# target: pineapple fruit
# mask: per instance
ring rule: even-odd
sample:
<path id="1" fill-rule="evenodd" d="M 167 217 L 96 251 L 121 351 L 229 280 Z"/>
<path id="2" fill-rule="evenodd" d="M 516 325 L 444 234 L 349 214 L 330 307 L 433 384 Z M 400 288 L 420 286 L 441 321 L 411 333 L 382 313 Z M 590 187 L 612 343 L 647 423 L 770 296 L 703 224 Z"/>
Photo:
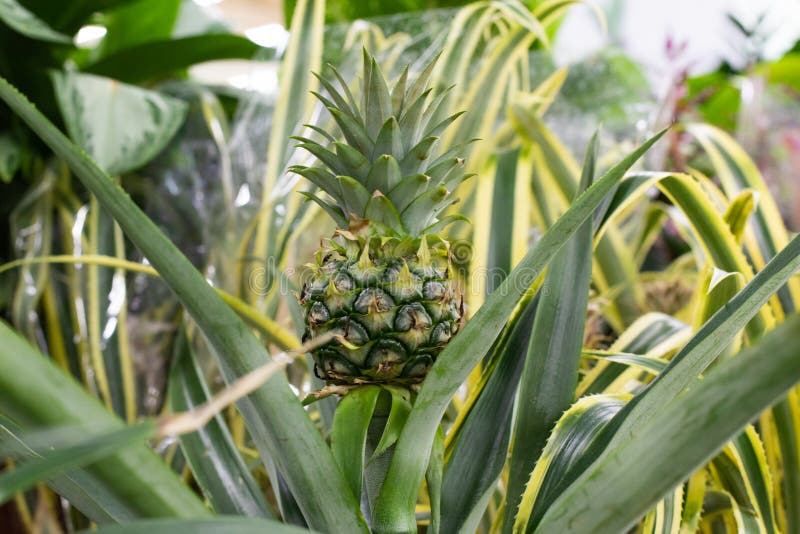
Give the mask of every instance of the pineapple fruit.
<path id="1" fill-rule="evenodd" d="M 464 161 L 459 155 L 463 145 L 441 154 L 436 153 L 439 136 L 461 113 L 450 116 L 435 124 L 428 124 L 446 99 L 447 89 L 436 94 L 426 86 L 433 67 L 433 61 L 412 82 L 407 67 L 391 90 L 375 59 L 365 52 L 360 103 L 355 99 L 341 75 L 331 67 L 340 89 L 323 76 L 318 76 L 329 97 L 315 93 L 338 125 L 345 143 L 319 128 L 311 127 L 326 140 L 327 147 L 305 137 L 297 137 L 299 146 L 313 154 L 322 166 L 295 166 L 290 169 L 316 185 L 327 197 L 304 193 L 336 221 L 338 228 L 332 238 L 323 241 L 298 297 L 305 311 L 305 341 L 327 333 L 336 333 L 336 338 L 312 352 L 317 376 L 337 385 L 377 384 L 408 385 L 422 381 L 439 353 L 457 331 L 463 318 L 463 299 L 451 272 L 449 243 L 440 235 L 446 224 L 461 217 L 454 215 L 438 218 L 442 211 L 455 201 L 450 192 L 469 175 L 463 174 Z"/>

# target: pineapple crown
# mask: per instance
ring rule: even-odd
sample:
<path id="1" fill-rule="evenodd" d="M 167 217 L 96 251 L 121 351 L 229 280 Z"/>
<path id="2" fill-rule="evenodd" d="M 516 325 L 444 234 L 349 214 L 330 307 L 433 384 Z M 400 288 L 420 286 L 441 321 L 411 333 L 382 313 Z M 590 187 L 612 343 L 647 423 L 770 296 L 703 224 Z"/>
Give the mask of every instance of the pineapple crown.
<path id="1" fill-rule="evenodd" d="M 407 66 L 391 90 L 375 59 L 364 50 L 361 103 L 357 102 L 344 79 L 333 66 L 328 66 L 340 85 L 339 90 L 325 77 L 315 74 L 331 99 L 316 92 L 312 92 L 329 111 L 341 131 L 345 142 L 340 142 L 329 133 L 313 125 L 307 126 L 329 141 L 326 147 L 306 137 L 294 137 L 302 148 L 314 155 L 322 163 L 319 167 L 293 166 L 289 170 L 303 176 L 332 198 L 333 203 L 307 192 L 302 193 L 321 206 L 336 222 L 340 228 L 354 230 L 375 225 L 381 227 L 382 233 L 403 236 L 416 236 L 438 232 L 453 220 L 464 220 L 464 216 L 452 215 L 437 219 L 443 210 L 458 200 L 450 194 L 455 187 L 471 175 L 463 174 L 464 160 L 459 155 L 468 142 L 439 154 L 437 146 L 440 134 L 464 112 L 459 112 L 438 120 L 446 111 L 446 97 L 452 86 L 434 94 L 433 88 L 427 87 L 436 59 L 430 62 L 414 80 L 410 80 Z"/>

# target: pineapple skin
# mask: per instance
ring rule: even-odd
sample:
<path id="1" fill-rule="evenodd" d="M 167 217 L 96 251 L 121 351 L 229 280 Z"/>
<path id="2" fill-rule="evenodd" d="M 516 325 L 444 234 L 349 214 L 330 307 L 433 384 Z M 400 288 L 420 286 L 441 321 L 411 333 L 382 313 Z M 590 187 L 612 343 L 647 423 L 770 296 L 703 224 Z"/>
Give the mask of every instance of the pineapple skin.
<path id="1" fill-rule="evenodd" d="M 463 299 L 450 275 L 449 247 L 446 241 L 438 239 L 435 245 L 429 247 L 426 238 L 365 238 L 348 231 L 340 231 L 317 252 L 317 263 L 309 267 L 310 276 L 301 291 L 300 302 L 306 313 L 305 341 L 330 332 L 340 337 L 312 352 L 317 376 L 331 384 L 350 385 L 377 383 L 408 385 L 421 382 L 440 352 L 460 327 L 463 316 Z"/>

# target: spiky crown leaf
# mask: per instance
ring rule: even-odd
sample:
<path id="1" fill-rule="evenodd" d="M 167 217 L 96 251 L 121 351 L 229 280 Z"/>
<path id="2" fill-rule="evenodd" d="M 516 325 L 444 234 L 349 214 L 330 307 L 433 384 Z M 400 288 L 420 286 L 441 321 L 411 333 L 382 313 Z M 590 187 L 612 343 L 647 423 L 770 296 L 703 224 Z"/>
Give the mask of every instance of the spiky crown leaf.
<path id="1" fill-rule="evenodd" d="M 464 145 L 460 145 L 442 154 L 438 154 L 439 135 L 464 112 L 456 113 L 434 124 L 430 124 L 445 108 L 448 88 L 434 95 L 433 89 L 427 87 L 436 59 L 430 62 L 414 81 L 410 81 L 407 66 L 391 90 L 375 59 L 364 50 L 361 104 L 356 101 L 342 76 L 334 67 L 329 66 L 339 85 L 339 90 L 324 76 L 316 75 L 330 98 L 314 93 L 329 111 L 340 129 L 345 142 L 339 142 L 330 134 L 316 127 L 309 126 L 329 141 L 326 147 L 306 137 L 295 137 L 301 146 L 322 162 L 320 167 L 294 166 L 290 170 L 305 177 L 333 199 L 334 204 L 308 192 L 303 194 L 317 203 L 344 229 L 363 226 L 363 221 L 382 227 L 386 233 L 415 236 L 437 232 L 447 223 L 464 217 L 454 216 L 438 220 L 438 215 L 457 200 L 451 196 L 452 190 L 470 175 L 463 174 L 464 159 L 459 156 Z"/>

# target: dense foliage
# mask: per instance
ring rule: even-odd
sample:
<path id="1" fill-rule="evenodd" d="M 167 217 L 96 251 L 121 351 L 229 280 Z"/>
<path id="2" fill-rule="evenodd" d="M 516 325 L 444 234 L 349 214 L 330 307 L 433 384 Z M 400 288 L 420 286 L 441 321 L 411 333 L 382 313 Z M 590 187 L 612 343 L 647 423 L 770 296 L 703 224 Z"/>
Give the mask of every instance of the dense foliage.
<path id="1" fill-rule="evenodd" d="M 796 388 L 800 378 L 800 239 L 787 228 L 779 205 L 755 162 L 707 110 L 675 97 L 665 107 L 677 124 L 646 124 L 626 101 L 643 99 L 635 65 L 613 52 L 595 58 L 625 86 L 606 110 L 594 110 L 582 88 L 604 95 L 603 79 L 554 69 L 543 51 L 571 2 L 478 2 L 431 15 L 428 28 L 413 34 L 362 21 L 326 35 L 324 1 L 300 0 L 295 7 L 274 101 L 195 85 L 182 71 L 192 61 L 143 75 L 114 54 L 137 56 L 150 46 L 166 59 L 180 56 L 180 25 L 143 1 L 56 18 L 44 2 L 0 1 L 3 39 L 28 39 L 50 59 L 29 63 L 30 78 L 1 69 L 2 148 L 22 163 L 1 167 L 20 193 L 9 217 L 12 260 L 0 267 L 7 293 L 0 333 L 0 455 L 8 460 L 0 476 L 0 500 L 19 528 L 110 532 L 493 532 L 795 532 L 800 525 L 800 400 Z M 354 303 L 371 288 L 335 286 L 335 276 L 389 271 L 391 262 L 413 287 L 436 283 L 464 294 L 464 325 L 424 361 L 425 371 L 405 381 L 364 368 L 314 376 L 325 350 L 350 361 L 398 332 L 377 328 L 388 312 L 405 345 L 417 329 L 432 340 L 431 301 L 426 295 L 382 309 L 373 290 L 363 311 Z M 428 183 L 442 170 L 421 162 L 399 170 L 409 145 L 404 132 L 452 157 L 460 181 L 459 204 L 440 204 L 451 188 L 389 193 L 389 182 Z M 329 310 L 340 305 L 348 321 L 378 325 L 360 337 L 334 327 L 302 345 L 303 332 L 319 324 L 317 302 Z M 102 14 L 109 32 L 97 49 L 78 50 L 65 37 Z M 423 122 L 396 99 L 424 94 L 403 84 L 421 75 L 434 90 L 419 100 L 430 112 Z M 129 16 L 151 29 L 145 12 L 171 23 L 157 36 L 138 42 Z M 564 141 L 559 122 L 566 110 L 583 119 L 581 131 Z M 389 211 L 432 192 L 439 194 L 411 217 Z M 423 281 L 431 246 L 446 266 Z M 303 283 L 324 278 L 328 292 L 309 298 Z M 99 61 L 105 75 L 148 87 L 122 84 L 91 74 Z M 313 253 L 335 231 L 343 238 Z M 613 124 L 589 137 L 599 118 Z M 333 55 L 337 73 L 322 64 Z"/>

